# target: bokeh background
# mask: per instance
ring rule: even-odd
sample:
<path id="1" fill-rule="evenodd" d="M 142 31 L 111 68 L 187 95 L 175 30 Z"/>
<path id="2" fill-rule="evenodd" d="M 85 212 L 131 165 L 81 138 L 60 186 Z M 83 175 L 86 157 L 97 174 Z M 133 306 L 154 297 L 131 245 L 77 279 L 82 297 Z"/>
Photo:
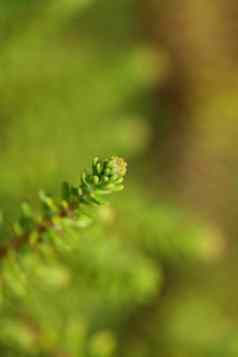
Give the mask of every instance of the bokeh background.
<path id="1" fill-rule="evenodd" d="M 233 0 L 136 0 L 0 0 L 0 66 L 0 208 L 3 218 L 0 237 L 7 239 L 9 231 L 8 223 L 16 219 L 20 202 L 25 199 L 36 202 L 36 192 L 43 188 L 55 194 L 62 180 L 78 181 L 82 170 L 94 156 L 106 157 L 115 154 L 125 157 L 129 163 L 128 181 L 125 191 L 113 200 L 114 212 L 110 218 L 122 238 L 130 241 L 153 258 L 163 278 L 158 293 L 145 304 L 129 315 L 119 338 L 118 356 L 149 357 L 233 357 L 238 356 L 238 290 L 237 286 L 238 180 L 238 119 L 238 3 Z"/>

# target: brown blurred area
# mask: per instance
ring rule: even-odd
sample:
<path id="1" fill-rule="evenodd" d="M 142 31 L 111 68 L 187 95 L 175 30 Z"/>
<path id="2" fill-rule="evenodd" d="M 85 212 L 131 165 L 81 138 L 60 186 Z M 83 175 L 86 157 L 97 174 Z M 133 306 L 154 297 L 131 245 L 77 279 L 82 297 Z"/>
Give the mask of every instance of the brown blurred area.
<path id="1" fill-rule="evenodd" d="M 237 137 L 238 131 L 238 26 L 237 22 L 238 10 L 238 1 L 230 1 L 228 6 L 226 0 L 163 0 L 157 1 L 151 0 L 141 5 L 143 25 L 158 50 L 158 55 L 167 53 L 168 69 L 167 74 L 159 84 L 157 90 L 158 106 L 164 106 L 168 112 L 166 131 L 163 135 L 155 134 L 153 145 L 160 147 L 161 169 L 165 188 L 187 206 L 193 209 L 202 216 L 217 223 L 221 229 L 233 234 L 237 233 L 238 226 L 236 222 L 238 193 L 237 173 L 238 169 Z"/>

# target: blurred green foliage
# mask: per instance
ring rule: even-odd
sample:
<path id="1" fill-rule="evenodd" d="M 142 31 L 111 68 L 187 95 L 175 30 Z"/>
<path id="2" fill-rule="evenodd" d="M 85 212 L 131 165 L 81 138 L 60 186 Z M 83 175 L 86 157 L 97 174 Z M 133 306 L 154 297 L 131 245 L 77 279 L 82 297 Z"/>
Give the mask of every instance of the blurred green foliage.
<path id="1" fill-rule="evenodd" d="M 0 352 L 1 356 L 108 357 L 120 356 L 127 357 L 191 357 L 236 357 L 238 352 L 237 333 L 232 318 L 226 318 L 216 294 L 207 294 L 201 278 L 202 274 L 212 274 L 211 263 L 221 254 L 223 247 L 222 237 L 212 228 L 198 222 L 194 214 L 190 214 L 159 199 L 159 178 L 154 163 L 149 160 L 154 110 L 150 96 L 163 65 L 152 51 L 140 27 L 138 3 L 134 0 L 79 0 L 10 1 L 2 0 L 0 7 L 1 52 L 0 61 L 2 71 L 0 83 L 0 190 L 1 208 L 5 222 L 14 221 L 17 215 L 19 202 L 26 199 L 36 205 L 35 194 L 41 187 L 55 194 L 62 180 L 78 182 L 82 170 L 95 155 L 104 156 L 118 154 L 127 157 L 129 164 L 129 175 L 126 190 L 113 200 L 113 205 L 101 207 L 96 213 L 96 223 L 86 229 L 68 229 L 63 238 L 56 235 L 37 251 L 28 250 L 23 254 L 9 256 L 1 265 L 0 324 Z M 1 234 L 1 240 L 10 239 L 9 229 L 3 224 Z"/>

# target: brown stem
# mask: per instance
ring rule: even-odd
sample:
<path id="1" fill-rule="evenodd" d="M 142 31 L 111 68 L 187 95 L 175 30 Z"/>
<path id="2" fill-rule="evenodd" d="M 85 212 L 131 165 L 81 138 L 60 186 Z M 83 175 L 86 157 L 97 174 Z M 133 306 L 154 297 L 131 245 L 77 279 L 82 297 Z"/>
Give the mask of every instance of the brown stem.
<path id="1" fill-rule="evenodd" d="M 31 233 L 27 233 L 20 236 L 15 237 L 15 238 L 10 240 L 4 245 L 0 246 L 0 258 L 3 258 L 8 255 L 9 251 L 14 250 L 14 251 L 18 251 L 27 243 L 28 243 Z M 35 229 L 39 236 L 39 241 L 41 240 L 40 237 L 43 233 L 48 232 L 46 231 L 50 228 L 55 228 L 55 227 L 54 223 L 49 219 L 47 218 L 38 224 L 37 224 Z M 59 217 L 63 218 L 68 217 L 73 218 L 74 214 L 75 207 L 68 207 L 68 209 L 64 208 L 59 212 Z"/>

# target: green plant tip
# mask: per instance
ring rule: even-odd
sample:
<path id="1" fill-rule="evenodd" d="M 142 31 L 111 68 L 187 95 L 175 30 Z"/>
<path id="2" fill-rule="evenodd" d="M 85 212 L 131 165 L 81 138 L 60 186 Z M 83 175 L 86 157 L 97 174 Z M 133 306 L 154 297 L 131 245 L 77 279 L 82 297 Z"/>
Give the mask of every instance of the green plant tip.
<path id="1" fill-rule="evenodd" d="M 118 157 L 115 156 L 110 159 L 108 163 L 108 167 L 110 167 L 112 171 L 112 175 L 115 176 L 119 177 L 123 177 L 126 175 L 127 171 L 127 165 L 126 161 L 122 158 Z"/>

